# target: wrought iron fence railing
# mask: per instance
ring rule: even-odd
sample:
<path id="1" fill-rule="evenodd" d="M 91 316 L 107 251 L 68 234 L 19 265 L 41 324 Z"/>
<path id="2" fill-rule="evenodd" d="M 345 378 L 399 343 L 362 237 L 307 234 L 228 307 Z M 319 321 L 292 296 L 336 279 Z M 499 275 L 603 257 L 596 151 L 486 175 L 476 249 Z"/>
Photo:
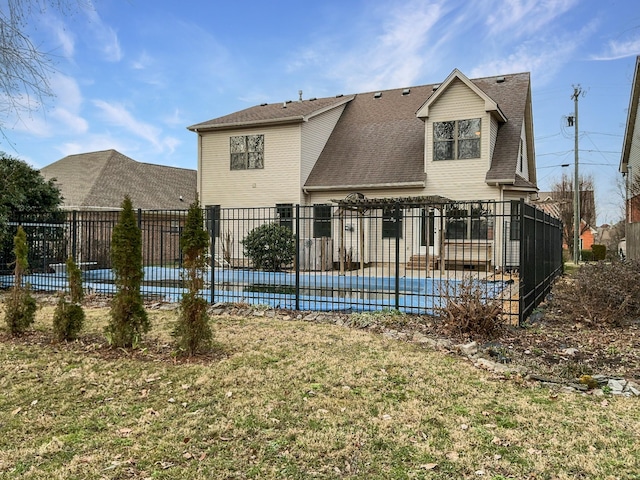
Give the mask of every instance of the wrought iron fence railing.
<path id="1" fill-rule="evenodd" d="M 431 202 L 417 198 L 391 201 L 377 200 L 304 206 L 285 204 L 261 208 L 225 208 L 206 206 L 203 212 L 203 224 L 210 234 L 209 269 L 204 273 L 206 289 L 201 293 L 211 302 L 244 302 L 294 310 L 355 311 L 396 309 L 411 313 L 432 313 L 443 305 L 443 298 L 458 288 L 464 282 L 472 282 L 486 301 L 501 301 L 505 314 L 513 323 L 520 321 L 543 299 L 562 267 L 560 222 L 521 201 Z M 71 255 L 82 269 L 85 289 L 109 296 L 115 292 L 110 259 L 111 233 L 118 219 L 118 212 L 73 211 L 50 217 L 35 214 L 11 219 L 9 226 L 12 233 L 21 224 L 29 238 L 30 274 L 26 279 L 35 290 L 53 291 L 66 288 L 65 259 Z M 143 295 L 161 300 L 178 301 L 184 292 L 182 258 L 179 241 L 187 211 L 138 211 L 138 224 L 142 231 L 144 276 Z M 260 227 L 272 224 L 289 242 L 289 251 L 279 263 L 269 256 L 280 254 L 278 240 L 265 234 L 264 252 L 248 249 L 248 236 Z M 0 288 L 13 284 L 11 242 L 5 237 L 0 254 Z"/>

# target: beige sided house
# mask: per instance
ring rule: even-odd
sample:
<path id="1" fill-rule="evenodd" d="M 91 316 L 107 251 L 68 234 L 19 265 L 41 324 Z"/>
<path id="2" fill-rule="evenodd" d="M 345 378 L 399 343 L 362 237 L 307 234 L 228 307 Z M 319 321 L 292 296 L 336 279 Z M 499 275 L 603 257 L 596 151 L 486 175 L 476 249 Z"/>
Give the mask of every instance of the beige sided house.
<path id="1" fill-rule="evenodd" d="M 143 253 L 146 263 L 173 262 L 178 255 L 178 234 L 183 221 L 183 215 L 170 214 L 167 210 L 186 210 L 196 197 L 196 171 L 192 170 L 138 162 L 112 149 L 103 151 L 69 155 L 41 169 L 44 179 L 55 179 L 63 197 L 63 210 L 76 211 L 75 218 L 77 229 L 77 260 L 102 265 L 107 263 L 112 228 L 117 221 L 120 208 L 125 195 L 130 195 L 134 209 L 143 209 L 142 222 L 147 248 Z"/>
<path id="2" fill-rule="evenodd" d="M 260 105 L 187 127 L 198 135 L 198 189 L 202 205 L 229 207 L 292 205 L 317 206 L 313 214 L 324 215 L 331 199 L 341 199 L 357 191 L 372 198 L 439 196 L 459 201 L 468 200 L 504 201 L 534 198 L 537 194 L 530 77 L 526 72 L 471 80 L 456 69 L 442 83 L 359 94 Z M 486 242 L 502 241 L 502 225 L 496 225 Z M 402 245 L 407 254 L 420 252 L 420 245 Z M 368 236 L 378 235 L 382 228 L 366 226 Z M 337 207 L 333 204 L 330 210 L 336 232 Z M 440 243 L 436 240 L 428 252 L 437 256 Z M 503 265 L 506 259 L 494 257 L 492 265 Z"/>

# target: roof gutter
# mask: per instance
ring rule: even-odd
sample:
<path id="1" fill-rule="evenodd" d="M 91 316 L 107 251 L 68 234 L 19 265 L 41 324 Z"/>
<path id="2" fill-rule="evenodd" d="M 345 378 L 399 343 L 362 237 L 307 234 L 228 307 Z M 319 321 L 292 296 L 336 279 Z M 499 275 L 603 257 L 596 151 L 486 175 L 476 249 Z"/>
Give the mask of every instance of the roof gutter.
<path id="1" fill-rule="evenodd" d="M 303 187 L 303 191 L 306 195 L 309 192 L 326 191 L 349 190 L 366 190 L 386 188 L 402 188 L 425 187 L 425 181 L 415 181 L 413 182 L 401 182 L 389 183 L 367 184 L 354 184 L 342 185 L 320 186 L 307 186 Z"/>
<path id="2" fill-rule="evenodd" d="M 241 127 L 249 127 L 258 125 L 262 126 L 277 125 L 300 123 L 305 121 L 305 116 L 294 116 L 292 117 L 286 117 L 278 119 L 271 119 L 248 121 L 236 122 L 220 124 L 214 124 L 210 125 L 204 124 L 198 124 L 187 127 L 187 129 L 196 132 L 200 132 L 218 130 L 235 129 Z"/>

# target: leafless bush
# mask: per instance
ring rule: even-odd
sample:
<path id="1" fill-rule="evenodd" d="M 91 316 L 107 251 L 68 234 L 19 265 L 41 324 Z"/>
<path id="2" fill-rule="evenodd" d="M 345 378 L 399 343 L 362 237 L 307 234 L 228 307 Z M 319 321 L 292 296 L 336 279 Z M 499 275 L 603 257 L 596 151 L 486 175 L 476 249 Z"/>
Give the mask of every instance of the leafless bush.
<path id="1" fill-rule="evenodd" d="M 610 263 L 600 262 L 584 265 L 570 277 L 560 281 L 554 286 L 551 307 L 566 318 L 583 321 L 594 326 L 623 326 L 629 322 L 640 318 L 640 261 L 631 261 Z"/>
<path id="2" fill-rule="evenodd" d="M 488 284 L 470 278 L 466 278 L 458 283 L 449 283 L 441 291 L 441 299 L 440 306 L 436 307 L 436 312 L 446 323 L 450 329 L 459 333 L 482 337 L 494 337 L 498 335 L 504 326 L 502 301 L 496 296 Z"/>

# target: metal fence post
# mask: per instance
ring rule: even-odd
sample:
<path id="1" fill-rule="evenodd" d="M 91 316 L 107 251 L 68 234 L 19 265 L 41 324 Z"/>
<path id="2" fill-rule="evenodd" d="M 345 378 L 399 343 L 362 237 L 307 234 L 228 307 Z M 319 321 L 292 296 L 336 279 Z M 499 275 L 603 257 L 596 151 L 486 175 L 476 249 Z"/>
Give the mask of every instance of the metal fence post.
<path id="1" fill-rule="evenodd" d="M 295 212 L 295 233 L 294 237 L 295 241 L 295 310 L 299 310 L 300 300 L 300 233 L 300 205 L 296 203 Z"/>
<path id="2" fill-rule="evenodd" d="M 71 254 L 74 261 L 75 262 L 77 262 L 77 212 L 74 210 L 72 213 L 72 252 Z"/>
<path id="3" fill-rule="evenodd" d="M 211 238 L 209 255 L 210 261 L 210 271 L 211 275 L 210 282 L 210 302 L 213 306 L 215 302 L 215 247 L 217 226 L 215 225 L 216 219 L 214 213 L 214 206 L 207 206 L 206 209 L 205 216 L 208 221 L 206 222 L 209 232 Z"/>
<path id="4" fill-rule="evenodd" d="M 400 277 L 400 238 L 401 234 L 400 223 L 401 214 L 400 207 L 398 202 L 396 202 L 394 214 L 395 218 L 395 287 L 395 309 L 399 311 L 400 305 L 399 295 Z"/>
<path id="5" fill-rule="evenodd" d="M 521 197 L 519 207 L 519 253 L 519 288 L 518 311 L 518 325 L 522 326 L 524 318 L 525 277 L 524 273 L 526 260 L 525 247 L 525 203 L 523 198 Z"/>

